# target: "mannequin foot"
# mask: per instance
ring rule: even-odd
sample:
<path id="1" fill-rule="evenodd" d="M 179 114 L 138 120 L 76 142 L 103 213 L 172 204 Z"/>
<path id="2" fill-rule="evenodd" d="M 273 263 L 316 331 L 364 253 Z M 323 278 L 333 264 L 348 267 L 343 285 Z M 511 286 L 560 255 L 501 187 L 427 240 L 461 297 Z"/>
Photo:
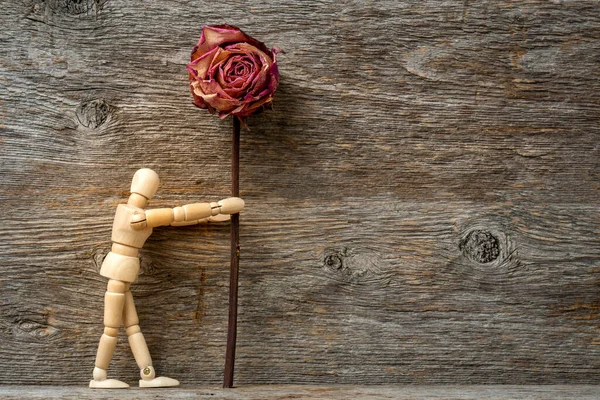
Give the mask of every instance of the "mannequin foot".
<path id="1" fill-rule="evenodd" d="M 120 389 L 129 388 L 129 385 L 127 383 L 114 379 L 107 379 L 103 380 L 91 380 L 89 386 L 91 388 L 114 389 Z"/>
<path id="2" fill-rule="evenodd" d="M 146 388 L 150 387 L 154 388 L 161 387 L 170 387 L 179 386 L 180 382 L 178 380 L 166 377 L 155 377 L 157 378 L 146 380 L 143 379 L 139 380 L 139 386 L 142 388 Z"/>
<path id="3" fill-rule="evenodd" d="M 93 373 L 93 380 L 90 381 L 89 387 L 92 388 L 115 389 L 129 388 L 129 385 L 121 381 L 114 379 L 107 379 L 107 373 L 106 369 L 95 367 Z"/>

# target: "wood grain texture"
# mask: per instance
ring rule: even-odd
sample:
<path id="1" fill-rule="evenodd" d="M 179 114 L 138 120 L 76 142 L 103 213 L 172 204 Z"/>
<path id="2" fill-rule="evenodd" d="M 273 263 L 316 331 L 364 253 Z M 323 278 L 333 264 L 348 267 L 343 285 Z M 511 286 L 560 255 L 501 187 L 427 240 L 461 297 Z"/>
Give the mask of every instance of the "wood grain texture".
<path id="1" fill-rule="evenodd" d="M 176 206 L 192 201 L 212 201 L 229 195 L 230 121 L 221 121 L 192 106 L 185 65 L 202 25 L 227 22 L 286 52 L 280 59 L 281 83 L 272 110 L 249 120 L 250 131 L 242 131 L 240 188 L 247 207 L 241 218 L 240 298 L 236 385 L 296 383 L 335 384 L 600 384 L 600 4 L 596 1 L 357 1 L 247 2 L 82 0 L 0 0 L 3 12 L 0 18 L 0 195 L 2 214 L 0 250 L 0 381 L 6 384 L 88 384 L 102 327 L 102 298 L 106 283 L 97 271 L 110 246 L 110 229 L 116 205 L 125 200 L 132 175 L 140 166 L 156 169 L 163 181 L 152 207 Z M 142 253 L 142 274 L 132 288 L 145 335 L 159 373 L 174 377 L 186 384 L 220 384 L 226 339 L 229 233 L 227 225 L 157 229 Z M 109 375 L 136 383 L 137 368 L 122 333 Z"/>
<path id="2" fill-rule="evenodd" d="M 208 387 L 189 387 L 165 389 L 132 389 L 116 391 L 54 386 L 26 386 L 22 387 L 0 386 L 0 399 L 10 400 L 41 399 L 55 399 L 68 400 L 72 399 L 111 400 L 117 397 L 123 400 L 133 399 L 138 400 L 182 399 L 241 400 L 309 399 L 322 400 L 369 399 L 382 399 L 413 400 L 417 399 L 438 400 L 468 400 L 477 399 L 504 400 L 508 399 L 531 400 L 561 400 L 566 399 L 591 400 L 600 398 L 600 390 L 598 386 L 585 385 L 523 386 L 508 385 L 498 386 L 424 386 L 358 386 L 346 385 L 342 386 L 288 385 L 258 385 L 232 389 L 219 389 Z"/>

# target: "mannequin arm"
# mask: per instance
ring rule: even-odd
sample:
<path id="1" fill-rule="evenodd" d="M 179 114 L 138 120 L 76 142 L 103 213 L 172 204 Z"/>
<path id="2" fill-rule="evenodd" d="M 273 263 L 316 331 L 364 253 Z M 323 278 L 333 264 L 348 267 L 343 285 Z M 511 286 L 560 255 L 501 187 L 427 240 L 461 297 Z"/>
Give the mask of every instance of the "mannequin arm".
<path id="1" fill-rule="evenodd" d="M 142 229 L 146 227 L 152 227 L 172 225 L 176 226 L 196 224 L 215 217 L 221 214 L 234 214 L 240 212 L 244 207 L 244 202 L 241 198 L 231 197 L 218 202 L 206 203 L 195 203 L 173 208 L 163 208 L 148 210 L 133 215 L 131 222 L 131 226 L 135 229 Z"/>
<path id="2" fill-rule="evenodd" d="M 220 214 L 206 218 L 201 219 L 192 221 L 188 221 L 174 222 L 169 225 L 173 226 L 177 227 L 182 226 L 188 226 L 197 224 L 210 223 L 216 223 L 225 222 L 230 220 L 230 215 L 226 214 Z"/>

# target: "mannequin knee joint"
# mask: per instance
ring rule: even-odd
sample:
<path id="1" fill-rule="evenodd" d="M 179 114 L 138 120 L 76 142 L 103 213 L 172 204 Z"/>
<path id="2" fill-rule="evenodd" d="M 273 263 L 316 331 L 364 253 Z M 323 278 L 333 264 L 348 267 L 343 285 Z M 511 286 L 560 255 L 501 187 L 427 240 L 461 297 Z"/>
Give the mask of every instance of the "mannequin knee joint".
<path id="1" fill-rule="evenodd" d="M 117 337 L 118 335 L 118 328 L 110 327 L 106 326 L 104 329 L 104 334 L 111 337 Z"/>
<path id="2" fill-rule="evenodd" d="M 140 326 L 136 324 L 126 328 L 127 337 L 128 336 L 130 336 L 136 333 L 142 332 L 141 331 Z"/>

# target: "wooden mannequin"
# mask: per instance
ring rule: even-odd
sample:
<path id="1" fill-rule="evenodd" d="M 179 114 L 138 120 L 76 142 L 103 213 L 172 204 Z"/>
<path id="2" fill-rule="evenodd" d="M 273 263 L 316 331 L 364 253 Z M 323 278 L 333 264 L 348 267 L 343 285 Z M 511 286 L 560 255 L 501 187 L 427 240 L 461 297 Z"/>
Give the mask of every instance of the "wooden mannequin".
<path id="1" fill-rule="evenodd" d="M 244 206 L 243 200 L 236 197 L 227 198 L 216 203 L 195 203 L 181 207 L 144 210 L 148 202 L 154 195 L 159 185 L 159 177 L 153 170 L 145 168 L 137 171 L 133 178 L 130 197 L 127 204 L 118 204 L 112 230 L 112 248 L 104 260 L 99 274 L 109 278 L 105 299 L 104 318 L 104 332 L 100 339 L 90 388 L 126 388 L 130 385 L 115 379 L 107 379 L 107 369 L 116 347 L 118 330 L 122 324 L 126 330 L 129 343 L 140 371 L 139 387 L 167 387 L 180 385 L 177 380 L 166 377 L 156 377 L 149 351 L 139 325 L 139 321 L 129 285 L 136 280 L 139 269 L 138 252 L 152 232 L 153 227 L 171 225 L 178 226 L 195 224 L 207 221 L 226 221 L 230 215 L 240 212 Z"/>

